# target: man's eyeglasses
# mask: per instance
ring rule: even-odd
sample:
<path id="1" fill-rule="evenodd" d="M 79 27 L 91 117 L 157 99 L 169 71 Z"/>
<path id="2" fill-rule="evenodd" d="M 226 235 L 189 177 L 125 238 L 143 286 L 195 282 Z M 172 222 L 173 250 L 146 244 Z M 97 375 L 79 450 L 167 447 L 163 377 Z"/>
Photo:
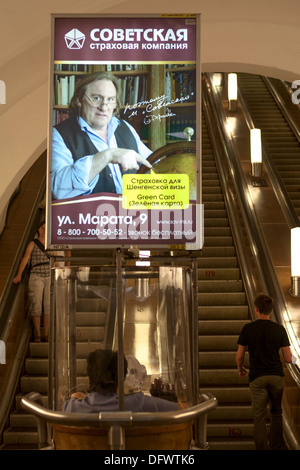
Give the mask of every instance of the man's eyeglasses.
<path id="1" fill-rule="evenodd" d="M 103 96 L 99 95 L 96 95 L 92 97 L 90 97 L 85 93 L 86 98 L 91 102 L 92 106 L 97 107 L 104 104 L 108 106 L 109 107 L 114 107 L 116 104 L 116 97 L 108 97 L 106 100 Z"/>

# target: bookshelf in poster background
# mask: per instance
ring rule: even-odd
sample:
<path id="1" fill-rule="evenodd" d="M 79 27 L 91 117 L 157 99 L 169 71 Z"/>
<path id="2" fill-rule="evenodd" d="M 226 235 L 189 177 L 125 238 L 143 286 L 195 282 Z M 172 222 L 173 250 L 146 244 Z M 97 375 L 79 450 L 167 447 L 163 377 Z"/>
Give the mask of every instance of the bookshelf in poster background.
<path id="1" fill-rule="evenodd" d="M 119 83 L 122 104 L 123 103 L 133 104 L 139 101 L 144 101 L 147 97 L 147 81 L 146 77 L 147 71 L 146 66 L 142 65 L 110 65 L 108 64 L 102 65 L 60 64 L 55 64 L 54 79 L 54 108 L 53 125 L 57 124 L 68 117 L 67 109 L 75 90 L 77 82 L 83 78 L 86 74 L 95 72 L 108 71 L 116 74 L 118 72 L 120 75 L 118 79 Z"/>
<path id="2" fill-rule="evenodd" d="M 148 81 L 149 70 L 147 65 L 143 64 L 135 64 L 131 65 L 125 64 L 54 64 L 54 71 L 53 116 L 53 126 L 68 118 L 68 106 L 73 95 L 77 82 L 83 78 L 86 74 L 101 71 L 108 71 L 113 73 L 118 77 L 123 105 L 121 111 L 121 117 L 126 104 L 131 106 L 147 101 L 149 92 Z M 167 64 L 166 69 L 164 89 L 165 89 L 166 102 L 171 103 L 178 98 L 184 98 L 184 101 L 170 105 L 172 107 L 174 116 L 166 119 L 166 126 L 167 140 L 177 140 L 177 137 L 171 135 L 182 131 L 184 128 L 189 126 L 195 128 L 195 115 L 194 111 L 195 101 L 195 68 L 185 65 L 174 66 L 174 64 Z M 140 135 L 143 140 L 147 141 L 148 137 L 148 126 L 142 125 L 141 116 L 135 115 L 128 120 Z M 145 108 L 145 106 L 140 106 L 139 110 Z"/>
<path id="3" fill-rule="evenodd" d="M 166 129 L 167 141 L 171 141 L 178 140 L 178 134 L 182 133 L 186 127 L 192 127 L 195 133 L 196 128 L 195 103 L 196 81 L 195 67 L 187 65 L 180 65 L 168 64 L 166 67 L 165 92 L 167 101 L 172 102 L 177 99 L 184 98 L 180 103 L 171 105 L 171 109 L 174 111 L 175 116 L 167 119 L 166 124 Z M 195 139 L 195 134 L 194 135 L 192 139 Z"/>

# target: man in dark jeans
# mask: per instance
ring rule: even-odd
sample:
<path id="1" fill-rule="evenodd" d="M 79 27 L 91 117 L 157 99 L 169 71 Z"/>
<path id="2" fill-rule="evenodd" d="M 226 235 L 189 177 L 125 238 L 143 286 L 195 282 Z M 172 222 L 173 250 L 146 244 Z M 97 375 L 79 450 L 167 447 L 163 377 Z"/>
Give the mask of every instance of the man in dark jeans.
<path id="1" fill-rule="evenodd" d="M 278 449 L 283 449 L 282 409 L 281 406 L 284 384 L 284 375 L 282 363 L 280 357 L 281 350 L 284 360 L 288 363 L 292 362 L 292 356 L 288 337 L 284 327 L 270 320 L 270 315 L 273 308 L 273 299 L 267 295 L 261 294 L 255 300 L 254 304 L 257 320 L 246 325 L 242 329 L 238 341 L 238 348 L 236 356 L 236 361 L 240 376 L 247 376 L 247 371 L 244 365 L 245 352 L 247 347 L 250 359 L 249 382 L 254 418 L 254 439 L 257 450 Z M 268 447 L 268 442 L 266 424 L 267 410 L 268 402 L 270 402 L 271 423 L 270 434 L 270 442 Z"/>

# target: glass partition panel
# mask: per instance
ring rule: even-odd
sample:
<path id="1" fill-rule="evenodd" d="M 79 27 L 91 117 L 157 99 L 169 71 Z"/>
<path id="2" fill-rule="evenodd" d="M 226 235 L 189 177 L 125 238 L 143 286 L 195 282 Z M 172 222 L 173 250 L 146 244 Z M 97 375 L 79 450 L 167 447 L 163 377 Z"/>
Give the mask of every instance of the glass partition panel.
<path id="1" fill-rule="evenodd" d="M 117 332 L 117 296 L 122 299 L 122 347 L 128 362 L 128 373 L 125 380 L 124 394 L 140 391 L 174 401 L 178 399 L 188 404 L 192 404 L 192 388 L 191 353 L 191 311 L 190 272 L 188 268 L 170 266 L 144 269 L 133 266 L 122 268 L 119 275 L 114 267 L 82 266 L 76 267 L 54 268 L 55 320 L 55 395 L 56 409 L 61 409 L 63 403 L 74 392 L 87 392 L 89 384 L 86 369 L 86 360 L 89 353 L 97 349 L 108 349 L 119 350 Z M 122 295 L 117 290 L 117 275 L 121 277 Z"/>

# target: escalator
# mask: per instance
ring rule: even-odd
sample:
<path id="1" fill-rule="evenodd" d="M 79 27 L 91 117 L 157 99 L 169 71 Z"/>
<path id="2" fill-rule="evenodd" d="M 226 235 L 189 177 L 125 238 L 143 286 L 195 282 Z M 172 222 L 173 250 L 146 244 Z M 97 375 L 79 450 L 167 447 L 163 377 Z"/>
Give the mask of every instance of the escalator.
<path id="1" fill-rule="evenodd" d="M 291 294 L 291 266 L 290 229 L 299 225 L 298 199 L 299 185 L 299 175 L 298 142 L 300 118 L 299 109 L 293 105 L 284 83 L 277 80 L 245 74 L 238 74 L 239 96 L 238 107 L 234 110 L 229 109 L 225 86 L 219 86 L 215 93 L 218 97 L 218 116 L 223 125 L 224 135 L 241 170 L 237 179 L 241 192 L 250 204 L 245 209 L 254 225 L 253 238 L 260 252 L 261 268 L 265 275 L 265 284 L 262 290 L 267 291 L 275 300 L 273 319 L 284 326 L 288 333 L 293 354 L 299 359 L 299 318 L 300 298 Z M 299 421 L 297 411 L 300 401 L 300 391 L 299 366 L 285 365 L 286 384 L 283 402 L 283 409 L 285 436 L 289 448 L 299 449 Z M 261 178 L 252 174 L 250 159 L 250 129 L 257 127 L 262 129 L 263 162 Z M 266 111 L 260 103 L 265 103 Z"/>
<path id="2" fill-rule="evenodd" d="M 246 74 L 240 73 L 238 76 L 239 89 L 255 127 L 261 129 L 263 143 L 278 176 L 281 180 L 286 191 L 286 197 L 290 200 L 293 207 L 298 218 L 300 217 L 300 143 L 289 123 L 285 114 L 290 108 L 295 106 L 292 102 L 291 97 L 287 94 L 286 90 L 282 89 L 282 84 L 258 75 Z M 272 89 L 281 86 L 279 90 L 283 96 L 284 102 L 284 107 L 280 109 L 278 102 L 273 96 Z"/>
<path id="3" fill-rule="evenodd" d="M 205 206 L 205 245 L 197 264 L 198 286 L 199 340 L 199 378 L 200 392 L 211 392 L 217 397 L 219 404 L 218 409 L 212 412 L 208 425 L 208 441 L 211 449 L 253 449 L 250 399 L 248 387 L 240 383 L 235 364 L 236 341 L 241 328 L 249 319 L 249 311 L 233 237 L 224 201 L 223 192 L 219 179 L 207 125 L 204 117 L 202 122 L 203 142 L 203 202 Z M 4 434 L 5 448 L 28 446 L 37 446 L 37 432 L 34 419 L 22 411 L 18 405 L 22 395 L 32 390 L 42 393 L 46 402 L 48 362 L 47 358 L 48 344 L 38 345 L 31 343 L 29 355 L 26 360 L 24 374 L 20 379 L 20 394 L 17 399 L 16 410 L 10 417 L 11 426 Z M 84 358 L 89 348 L 94 349 L 96 343 L 91 338 L 91 317 L 84 315 L 79 307 L 76 316 L 79 321 L 85 321 L 84 325 L 77 324 L 76 332 L 77 340 L 82 341 L 81 354 L 77 359 L 78 374 L 82 375 Z M 77 306 L 82 305 L 90 310 L 87 300 L 78 298 Z M 98 300 L 96 295 L 91 301 L 95 311 L 99 310 Z M 104 319 L 109 305 L 105 304 L 101 309 Z M 100 328 L 95 328 L 96 335 Z"/>
<path id="4" fill-rule="evenodd" d="M 198 288 L 199 342 L 199 385 L 201 393 L 207 391 L 213 394 L 218 400 L 218 407 L 210 415 L 208 420 L 207 439 L 212 450 L 245 450 L 254 449 L 251 405 L 248 383 L 239 377 L 236 369 L 235 358 L 238 335 L 243 325 L 251 320 L 251 296 L 248 291 L 265 287 L 261 285 L 245 288 L 249 281 L 245 267 L 241 268 L 241 259 L 246 258 L 242 266 L 248 265 L 249 269 L 253 262 L 249 241 L 240 242 L 236 233 L 238 228 L 243 234 L 244 230 L 241 214 L 235 209 L 236 220 L 234 222 L 228 199 L 229 193 L 238 199 L 229 180 L 220 181 L 220 163 L 216 162 L 216 146 L 220 148 L 221 160 L 227 152 L 219 142 L 212 144 L 218 129 L 209 122 L 209 112 L 204 111 L 202 121 L 202 148 L 203 192 L 205 236 L 204 247 L 197 261 Z M 41 392 L 47 400 L 48 343 L 35 344 L 30 343 L 23 373 L 20 377 L 19 389 L 20 393 L 16 400 L 15 410 L 10 416 L 10 426 L 3 435 L 4 444 L 3 448 L 37 448 L 37 432 L 34 418 L 21 411 L 19 404 L 20 396 L 32 390 Z M 104 344 L 106 322 L 109 315 L 109 295 L 108 302 L 104 302 L 101 294 L 101 309 L 98 303 L 98 294 L 91 301 L 95 308 L 90 307 L 87 300 L 79 297 L 79 302 L 90 315 L 85 314 L 79 307 L 77 315 L 78 320 L 76 331 L 77 339 L 82 342 L 82 355 L 76 359 L 78 371 L 82 372 L 86 348 Z M 102 317 L 100 329 L 93 333 L 92 322 L 96 315 Z M 101 328 L 102 336 L 98 336 Z M 107 284 L 107 293 L 110 288 Z"/>
<path id="5" fill-rule="evenodd" d="M 237 339 L 243 325 L 251 320 L 236 248 L 224 199 L 223 189 L 221 185 L 204 113 L 202 117 L 203 201 L 205 209 L 204 232 L 204 245 L 201 258 L 198 259 L 198 301 L 199 323 L 199 385 L 201 391 L 209 391 L 218 399 L 218 407 L 209 415 L 208 424 L 208 441 L 212 450 L 225 450 L 229 449 L 242 450 L 254 449 L 254 444 L 252 439 L 253 431 L 249 390 L 248 386 L 240 379 L 236 369 L 235 357 L 237 346 Z"/>
<path id="6" fill-rule="evenodd" d="M 26 313 L 26 297 L 25 293 L 26 273 L 24 273 L 24 281 L 18 286 L 13 285 L 12 281 L 16 273 L 22 256 L 28 243 L 35 235 L 37 226 L 44 214 L 44 205 L 43 200 L 45 192 L 46 152 L 37 159 L 20 183 L 18 188 L 11 199 L 8 209 L 5 223 L 0 240 L 1 273 L 0 330 L 0 338 L 6 343 L 6 364 L 0 366 L 0 432 L 7 427 L 7 415 L 10 407 L 15 408 L 11 398 L 18 390 L 17 378 L 22 370 L 25 351 L 27 350 L 32 328 Z"/>
<path id="7" fill-rule="evenodd" d="M 0 272 L 0 296 L 3 295 L 13 265 L 27 228 L 32 233 L 36 228 L 35 226 L 30 229 L 27 222 L 36 217 L 32 212 L 43 212 L 43 206 L 42 201 L 45 190 L 46 154 L 45 152 L 32 166 L 23 178 L 11 199 L 5 219 L 4 227 L 0 237 L 0 257 L 1 261 Z M 35 221 L 30 222 L 33 226 Z"/>
<path id="8" fill-rule="evenodd" d="M 100 282 L 89 284 L 88 288 L 84 282 L 76 287 L 76 310 L 73 314 L 77 321 L 74 325 L 77 348 L 76 368 L 79 378 L 79 385 L 86 385 L 86 378 L 82 379 L 86 372 L 86 358 L 90 352 L 98 348 L 106 348 L 111 347 L 111 340 L 106 333 L 111 329 L 108 324 L 114 318 L 115 306 L 110 302 L 111 296 L 112 282 L 108 277 Z M 38 440 L 37 427 L 35 418 L 25 412 L 20 405 L 20 401 L 23 396 L 32 391 L 38 392 L 42 396 L 44 405 L 48 407 L 49 344 L 30 342 L 22 373 L 19 380 L 18 392 L 15 398 L 14 410 L 10 414 L 8 427 L 4 432 L 2 450 L 21 449 L 38 449 Z"/>

